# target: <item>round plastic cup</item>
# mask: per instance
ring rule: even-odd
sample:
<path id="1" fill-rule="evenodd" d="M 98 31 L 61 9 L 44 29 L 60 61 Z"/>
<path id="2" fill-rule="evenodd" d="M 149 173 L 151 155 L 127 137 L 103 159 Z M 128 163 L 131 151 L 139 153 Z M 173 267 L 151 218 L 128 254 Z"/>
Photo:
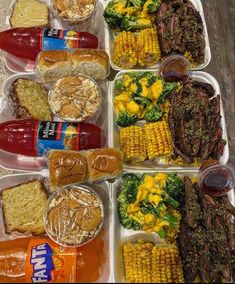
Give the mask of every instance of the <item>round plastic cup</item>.
<path id="1" fill-rule="evenodd" d="M 233 173 L 232 169 L 228 166 L 220 164 L 218 161 L 209 161 L 205 163 L 204 163 L 199 170 L 198 177 L 198 184 L 201 191 L 212 196 L 222 196 L 226 194 L 234 188 L 235 182 Z"/>
<path id="2" fill-rule="evenodd" d="M 46 204 L 44 211 L 43 217 L 44 227 L 47 234 L 49 238 L 59 245 L 67 247 L 80 247 L 92 241 L 100 232 L 103 226 L 104 222 L 104 205 L 102 200 L 100 197 L 94 190 L 91 186 L 81 185 L 70 185 L 72 186 L 67 186 L 52 194 L 49 198 Z M 50 205 L 52 205 L 55 199 L 57 199 L 60 195 L 62 193 L 66 191 L 67 191 L 69 195 L 69 191 L 75 190 L 79 192 L 85 192 L 93 194 L 97 199 L 100 205 L 101 213 L 101 219 L 100 223 L 96 229 L 95 233 L 92 236 L 81 243 L 75 243 L 73 244 L 64 242 L 54 235 L 51 231 L 49 227 L 48 219 L 48 215 L 49 211 L 54 207 Z M 63 218 L 62 214 L 60 218 Z"/>
<path id="3" fill-rule="evenodd" d="M 72 122 L 76 123 L 81 122 L 88 120 L 91 120 L 95 122 L 98 118 L 100 113 L 102 102 L 102 92 L 99 86 L 96 81 L 92 78 L 86 75 L 82 74 L 78 74 L 75 76 L 67 76 L 70 77 L 82 77 L 89 80 L 93 82 L 99 92 L 100 102 L 93 114 L 84 118 L 80 118 L 76 119 L 60 116 L 59 114 L 54 111 L 51 100 L 53 86 L 52 89 L 49 91 L 48 96 L 48 101 L 50 109 L 53 115 L 61 120 L 65 121 L 66 122 Z M 64 78 L 58 80 L 54 85 L 54 86 L 64 79 L 68 77 L 64 77 Z"/>
<path id="4" fill-rule="evenodd" d="M 187 58 L 183 56 L 179 55 L 170 55 L 163 60 L 160 67 L 160 75 L 165 81 L 170 82 L 178 82 L 185 83 L 188 79 L 190 75 L 191 65 Z"/>
<path id="5" fill-rule="evenodd" d="M 95 13 L 97 6 L 97 4 L 98 0 L 95 0 L 94 3 L 94 9 L 86 16 L 79 16 L 71 18 L 67 17 L 60 16 L 60 14 L 53 0 L 52 5 L 54 12 L 55 16 L 59 19 L 64 29 L 71 29 L 88 30 L 90 26 L 92 23 L 93 17 Z"/>

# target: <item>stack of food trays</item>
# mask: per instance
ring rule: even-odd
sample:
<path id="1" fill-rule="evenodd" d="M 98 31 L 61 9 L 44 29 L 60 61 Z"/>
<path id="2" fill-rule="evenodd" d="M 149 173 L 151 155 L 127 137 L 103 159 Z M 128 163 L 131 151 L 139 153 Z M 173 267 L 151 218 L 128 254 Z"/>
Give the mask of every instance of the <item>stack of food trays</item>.
<path id="1" fill-rule="evenodd" d="M 112 23 L 108 9 L 115 4 L 120 16 L 134 19 L 141 1 L 106 1 L 98 0 L 89 28 L 82 22 L 82 27 L 98 36 L 100 53 L 104 49 L 109 56 L 110 65 L 117 73 L 112 83 L 107 80 L 109 73 L 109 64 L 100 67 L 102 76 L 98 79 L 96 70 L 65 74 L 57 79 L 55 85 L 39 59 L 36 64 L 27 60 L 21 60 L 7 53 L 5 58 L 6 68 L 15 73 L 4 82 L 0 111 L 0 122 L 23 118 L 26 112 L 19 103 L 19 95 L 16 95 L 17 84 L 31 84 L 46 94 L 42 100 L 47 109 L 47 115 L 52 117 L 56 121 L 73 121 L 63 108 L 67 101 L 57 94 L 66 84 L 76 84 L 76 79 L 88 80 L 97 89 L 94 110 L 80 119 L 94 123 L 101 128 L 106 139 L 102 149 L 82 151 L 77 153 L 69 151 L 51 151 L 42 157 L 30 157 L 0 150 L 0 164 L 3 168 L 28 172 L 0 177 L 0 189 L 2 193 L 0 221 L 2 228 L 0 236 L 1 241 L 28 236 L 48 236 L 60 246 L 84 248 L 92 250 L 97 244 L 97 251 L 91 252 L 88 258 L 99 254 L 97 265 L 94 269 L 94 278 L 83 278 L 82 271 L 80 280 L 94 282 L 165 283 L 231 281 L 234 263 L 232 259 L 235 249 L 228 241 L 234 237 L 234 211 L 225 195 L 216 199 L 199 191 L 198 182 L 198 170 L 204 160 L 216 160 L 225 165 L 229 158 L 228 138 L 219 84 L 213 76 L 200 70 L 206 67 L 211 59 L 211 55 L 206 24 L 201 0 L 176 0 L 171 8 L 166 0 L 162 2 L 160 9 L 158 0 L 143 1 L 141 24 L 147 25 L 148 31 L 133 30 L 126 19 L 122 22 L 123 32 L 117 24 L 117 17 Z M 162 39 L 158 43 L 151 42 L 151 37 L 157 39 L 157 32 L 163 33 L 172 18 L 164 14 L 168 8 L 180 14 L 183 5 L 187 6 L 185 12 L 197 10 L 199 14 L 198 23 L 202 43 L 197 63 L 186 48 L 182 53 L 191 61 L 190 78 L 181 87 L 175 82 L 169 84 L 162 78 L 160 70 L 161 63 L 168 55 Z M 33 202 L 30 195 L 24 199 L 24 192 L 18 185 L 27 185 L 36 180 L 47 194 L 34 196 L 38 203 L 43 198 L 43 214 L 44 226 L 30 228 L 23 224 L 17 224 L 17 218 L 28 212 L 10 212 L 8 208 L 20 210 L 22 200 Z M 74 238 L 74 228 L 76 221 L 62 229 L 66 222 L 66 210 L 61 204 L 79 203 L 81 196 L 86 190 L 94 204 L 86 205 L 88 209 L 93 208 L 92 217 L 79 221 L 81 239 Z M 76 28 L 76 24 L 60 16 L 58 11 L 53 10 L 53 3 L 47 0 L 51 12 L 50 23 L 55 28 Z M 158 31 L 150 27 L 154 20 L 148 14 L 148 4 L 155 13 L 161 13 L 162 21 L 157 22 Z M 96 161 L 103 170 L 96 174 L 89 158 L 97 153 Z M 213 235 L 213 231 L 224 234 L 221 247 L 218 236 Z M 231 204 L 235 204 L 234 191 L 228 194 Z M 77 214 L 84 214 L 84 207 L 75 212 L 71 219 Z M 30 212 L 26 222 L 35 217 L 35 212 Z M 41 57 L 49 57 L 53 54 L 41 52 Z M 9 203 L 8 192 L 14 196 L 14 190 L 16 195 Z M 8 223 L 13 217 L 16 221 L 14 225 Z M 69 81 L 65 82 L 64 76 L 70 75 Z M 72 106 L 72 115 L 76 112 L 76 106 Z M 205 262 L 208 266 L 208 271 L 203 271 Z M 184 124 L 177 124 L 181 116 Z M 60 214 L 64 216 L 65 220 L 61 221 Z M 160 57 L 160 50 L 166 53 Z M 222 255 L 223 248 L 228 255 Z M 221 265 L 220 254 L 224 258 Z M 176 15 L 173 23 L 177 25 Z M 178 100 L 173 101 L 177 93 Z M 69 167 L 75 167 L 74 173 Z M 79 117 L 73 118 L 78 123 Z M 105 9 L 104 15 L 108 25 L 102 15 Z M 72 204 L 67 207 L 74 209 Z M 148 40 L 153 50 L 148 46 Z M 54 106 L 60 103 L 60 108 Z M 177 51 L 172 47 L 171 52 Z M 196 115 L 201 114 L 201 119 Z"/>

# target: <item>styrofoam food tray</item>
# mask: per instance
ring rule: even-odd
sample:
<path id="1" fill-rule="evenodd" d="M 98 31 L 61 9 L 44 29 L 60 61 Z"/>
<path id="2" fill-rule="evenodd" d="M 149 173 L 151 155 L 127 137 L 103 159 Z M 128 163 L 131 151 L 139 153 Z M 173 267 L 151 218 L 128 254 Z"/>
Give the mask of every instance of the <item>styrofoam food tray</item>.
<path id="1" fill-rule="evenodd" d="M 193 68 L 192 70 L 200 70 L 205 68 L 210 63 L 211 59 L 211 51 L 209 42 L 209 38 L 205 18 L 203 7 L 201 1 L 202 0 L 190 0 L 200 14 L 203 22 L 204 32 L 205 41 L 206 45 L 205 50 L 205 56 L 204 63 Z M 109 28 L 107 24 L 105 24 L 106 26 L 105 30 L 107 43 L 106 48 L 107 52 L 109 55 L 110 59 L 110 63 L 113 69 L 119 71 L 124 69 L 114 64 L 112 54 L 114 38 L 112 31 Z M 157 64 L 151 67 L 146 67 L 149 68 L 154 69 L 159 67 L 160 63 Z M 112 1 L 113 0 L 109 0 L 105 2 L 107 7 L 108 3 Z M 135 69 L 140 69 L 140 67 L 136 67 Z"/>
<path id="2" fill-rule="evenodd" d="M 158 163 L 145 162 L 132 164 L 128 163 L 124 163 L 125 170 L 132 171 L 141 170 L 139 171 L 144 171 L 147 169 L 160 169 L 169 168 L 169 170 L 173 170 L 184 169 L 195 170 L 199 167 L 190 167 L 186 165 L 184 166 L 176 165 L 172 165 L 168 164 L 161 159 L 160 159 Z M 119 128 L 116 123 L 116 117 L 115 113 L 112 99 L 114 96 L 114 84 L 115 80 L 114 81 L 111 85 L 111 89 L 112 97 L 110 95 L 110 100 L 111 100 L 109 104 L 111 109 L 110 113 L 112 114 L 109 120 L 109 130 L 110 128 L 109 139 L 110 139 L 109 144 L 112 147 L 120 147 L 119 142 Z M 199 71 L 192 71 L 191 77 L 195 80 L 208 83 L 212 85 L 215 90 L 215 96 L 221 94 L 219 85 L 216 79 L 211 75 L 205 72 Z M 224 152 L 220 160 L 221 163 L 225 164 L 228 162 L 229 156 L 228 138 L 225 119 L 224 110 L 223 111 L 222 97 L 220 101 L 221 105 L 221 121 L 223 132 L 223 137 L 227 142 L 225 147 Z M 158 70 L 149 69 L 147 70 L 139 70 L 121 71 L 116 75 L 115 79 L 121 78 L 124 74 L 132 71 L 136 71 L 140 73 L 145 71 L 158 72 Z"/>
<path id="3" fill-rule="evenodd" d="M 112 242 L 114 262 L 113 270 L 114 276 L 114 283 L 126 283 L 125 279 L 124 260 L 123 262 L 122 247 L 126 242 L 135 242 L 139 240 L 150 241 L 148 242 L 159 243 L 164 241 L 155 233 L 147 233 L 143 231 L 137 231 L 125 229 L 121 224 L 119 220 L 117 204 L 117 198 L 120 192 L 120 187 L 122 183 L 121 179 L 117 179 L 112 186 L 112 190 L 113 194 L 112 198 L 113 208 L 113 214 L 112 218 L 113 218 L 114 233 Z M 184 171 L 180 170 L 176 173 L 182 177 L 186 176 L 193 177 L 197 175 L 197 171 Z M 144 173 L 152 174 L 158 172 L 169 173 L 169 171 L 163 170 L 158 171 L 146 171 L 142 172 L 138 171 L 138 172 L 133 171 L 134 174 L 140 175 Z M 235 206 L 235 192 L 231 191 L 229 194 L 229 198 L 232 204 Z"/>
<path id="4" fill-rule="evenodd" d="M 9 153 L 0 149 L 0 166 L 4 168 L 9 169 L 23 171 L 40 171 L 41 169 L 46 168 L 46 160 L 42 157 L 29 157 L 22 155 L 15 154 Z M 15 119 L 13 112 L 13 110 L 8 101 L 9 91 L 12 84 L 17 78 L 26 78 L 32 80 L 38 81 L 39 82 L 37 78 L 36 73 L 18 73 L 20 74 L 15 74 L 9 77 L 5 82 L 2 89 L 3 96 L 0 100 L 0 123 L 11 120 Z M 109 133 L 108 126 L 108 121 L 107 117 L 111 115 L 109 114 L 108 99 L 108 84 L 106 81 L 98 83 L 101 89 L 103 98 L 102 107 L 99 118 L 94 122 L 90 121 L 98 126 L 103 129 L 106 140 L 106 145 L 108 145 L 108 137 Z M 57 117 L 53 120 L 59 120 Z"/>
<path id="5" fill-rule="evenodd" d="M 112 282 L 112 271 L 111 262 L 112 264 L 110 252 L 112 251 L 111 247 L 112 233 L 112 210 L 111 195 L 110 186 L 108 182 L 102 182 L 95 185 L 92 185 L 94 189 L 100 196 L 104 204 L 104 223 L 103 227 L 104 231 L 104 238 L 103 236 L 104 244 L 105 258 L 105 262 L 102 267 L 101 276 L 95 283 L 108 283 Z M 34 179 L 42 179 L 46 176 L 41 172 L 35 172 L 33 173 L 27 173 L 7 175 L 0 178 L 0 193 L 4 189 L 23 183 L 27 182 Z M 5 233 L 3 216 L 2 215 L 2 210 L 1 208 L 0 219 L 0 241 L 10 240 L 15 237 L 10 237 Z M 14 235 L 19 237 L 23 237 L 26 235 Z"/>
<path id="6" fill-rule="evenodd" d="M 103 17 L 104 6 L 105 4 L 104 0 L 98 0 L 96 14 L 95 12 L 94 19 L 90 28 L 86 29 L 85 30 L 96 35 L 97 36 L 99 40 L 99 44 L 98 48 L 102 49 L 106 49 L 105 45 L 107 41 L 106 42 L 105 35 L 105 25 Z M 5 64 L 8 70 L 14 73 L 25 72 L 33 72 L 33 71 L 35 67 L 35 62 L 28 60 L 19 58 L 7 53 L 5 53 Z M 51 17 L 50 23 L 52 28 L 61 29 L 63 29 L 63 25 L 60 21 L 60 20 L 55 17 L 51 11 Z M 45 0 L 41 2 L 48 4 L 50 11 L 51 9 L 51 0 Z M 8 22 L 10 17 L 9 16 L 7 20 Z"/>

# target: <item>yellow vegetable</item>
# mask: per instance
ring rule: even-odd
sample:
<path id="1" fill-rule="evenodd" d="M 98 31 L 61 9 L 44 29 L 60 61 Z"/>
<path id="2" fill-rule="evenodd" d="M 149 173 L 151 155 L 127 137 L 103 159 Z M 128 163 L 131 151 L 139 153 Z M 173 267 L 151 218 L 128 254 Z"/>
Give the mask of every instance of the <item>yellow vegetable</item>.
<path id="1" fill-rule="evenodd" d="M 133 80 L 133 78 L 129 76 L 128 72 L 127 74 L 124 74 L 123 78 L 124 82 L 125 83 L 123 83 L 125 88 L 128 88 L 131 84 Z"/>
<path id="2" fill-rule="evenodd" d="M 146 199 L 148 194 L 148 188 L 147 190 L 144 186 L 140 186 L 139 185 L 137 194 L 136 198 L 136 202 L 138 203 Z"/>
<path id="3" fill-rule="evenodd" d="M 149 89 L 144 85 L 142 85 L 142 91 L 141 95 L 144 97 L 149 98 L 150 92 L 149 94 Z"/>
<path id="4" fill-rule="evenodd" d="M 163 173 L 157 173 L 154 178 L 154 179 L 157 183 L 159 181 L 163 181 L 167 180 L 167 174 Z"/>
<path id="5" fill-rule="evenodd" d="M 130 94 L 128 92 L 124 92 L 114 98 L 114 101 L 117 102 L 121 102 L 126 103 L 130 101 Z"/>
<path id="6" fill-rule="evenodd" d="M 126 15 L 126 10 L 125 6 L 121 3 L 119 4 L 114 5 L 115 10 L 119 13 L 124 15 L 125 13 Z"/>
<path id="7" fill-rule="evenodd" d="M 137 212 L 141 209 L 139 207 L 136 203 L 132 203 L 130 204 L 129 204 L 127 209 L 127 213 L 130 214 Z"/>
<path id="8" fill-rule="evenodd" d="M 151 87 L 151 98 L 157 102 L 159 98 L 163 91 L 163 87 L 164 87 L 162 80 L 157 80 Z"/>
<path id="9" fill-rule="evenodd" d="M 145 215 L 144 219 L 145 225 L 150 226 L 152 227 L 155 223 L 155 221 L 156 219 L 154 214 L 149 213 Z"/>
<path id="10" fill-rule="evenodd" d="M 150 189 L 154 186 L 155 182 L 155 181 L 153 176 L 146 175 L 144 179 L 144 184 L 146 188 Z"/>
<path id="11" fill-rule="evenodd" d="M 134 33 L 124 31 L 120 33 L 119 33 L 115 39 L 114 38 L 113 58 L 114 63 L 118 66 L 124 68 L 133 68 L 137 63 L 137 62 L 136 39 Z"/>
<path id="12" fill-rule="evenodd" d="M 132 100 L 133 101 L 128 102 L 126 108 L 129 113 L 134 114 L 138 114 L 140 110 L 140 106 Z"/>
<path id="13" fill-rule="evenodd" d="M 125 103 L 119 102 L 115 105 L 117 105 L 118 112 L 123 111 L 127 110 L 126 109 L 125 105 L 123 104 Z"/>
<path id="14" fill-rule="evenodd" d="M 158 195 L 155 195 L 150 193 L 148 198 L 149 202 L 154 203 L 155 207 L 156 205 L 157 207 L 162 200 L 162 197 Z"/>
<path id="15" fill-rule="evenodd" d="M 137 85 L 134 83 L 133 82 L 130 86 L 130 90 L 132 93 L 136 93 L 137 91 Z"/>

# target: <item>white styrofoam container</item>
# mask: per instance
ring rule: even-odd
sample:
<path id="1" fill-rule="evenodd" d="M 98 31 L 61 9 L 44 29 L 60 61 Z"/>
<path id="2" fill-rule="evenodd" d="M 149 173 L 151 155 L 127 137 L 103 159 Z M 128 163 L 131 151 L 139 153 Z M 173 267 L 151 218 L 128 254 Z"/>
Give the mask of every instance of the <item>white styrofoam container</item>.
<path id="1" fill-rule="evenodd" d="M 105 25 L 103 17 L 104 6 L 105 4 L 104 0 L 98 0 L 96 13 L 94 14 L 94 18 L 91 26 L 87 29 L 82 28 L 82 30 L 85 29 L 84 30 L 94 34 L 98 37 L 99 41 L 99 43 L 98 48 L 102 49 L 106 49 L 106 44 L 107 42 L 105 38 Z M 33 72 L 35 67 L 35 62 L 25 59 L 21 59 L 10 54 L 6 53 L 5 54 L 5 58 L 4 56 L 5 64 L 8 70 L 14 73 L 31 72 Z M 51 0 L 43 0 L 42 2 L 46 3 L 49 6 L 51 14 L 50 24 L 52 28 L 60 29 L 64 28 L 62 23 L 56 17 L 52 11 L 51 4 Z M 9 22 L 10 15 L 7 19 L 7 22 Z M 12 6 L 14 3 L 13 1 Z"/>
<path id="2" fill-rule="evenodd" d="M 147 169 L 162 169 L 177 170 L 184 169 L 195 170 L 199 167 L 190 167 L 186 165 L 184 166 L 176 165 L 172 165 L 168 164 L 161 159 L 156 162 L 152 162 L 148 161 L 148 162 L 137 163 L 133 164 L 127 163 L 124 164 L 125 170 L 130 171 L 137 171 L 135 170 L 144 171 Z M 112 114 L 109 120 L 109 127 L 110 131 L 109 136 L 109 145 L 112 147 L 120 147 L 119 142 L 119 128 L 116 123 L 116 117 L 114 109 L 113 103 L 114 102 L 110 101 L 109 107 Z M 219 85 L 217 81 L 214 77 L 207 73 L 202 71 L 193 71 L 190 76 L 195 80 L 211 84 L 215 90 L 215 96 L 220 94 L 220 89 Z M 221 163 L 225 164 L 228 162 L 229 156 L 228 137 L 227 132 L 224 112 L 222 102 L 220 99 L 221 107 L 221 121 L 223 132 L 223 137 L 227 142 L 225 147 L 224 152 L 220 160 Z M 141 73 L 145 71 L 149 71 L 158 73 L 158 70 L 149 69 L 147 70 L 137 70 L 121 71 L 116 75 L 115 80 L 123 76 L 123 74 L 134 71 Z M 111 101 L 114 96 L 114 85 L 115 79 L 110 87 L 110 91 L 112 94 Z M 141 121 L 140 124 L 144 124 Z"/>
<path id="3" fill-rule="evenodd" d="M 204 12 L 201 0 L 190 0 L 194 6 L 200 14 L 203 22 L 204 31 L 205 43 L 206 43 L 205 50 L 205 56 L 204 63 L 193 68 L 191 69 L 194 70 L 200 70 L 205 68 L 210 63 L 211 59 L 211 51 L 209 42 L 209 38 L 207 28 Z M 107 24 L 105 24 L 106 26 L 105 30 L 107 42 L 106 49 L 107 53 L 109 54 L 111 67 L 115 70 L 120 71 L 124 69 L 116 65 L 113 61 L 112 52 L 113 48 L 114 38 L 112 31 L 109 28 Z M 148 68 L 155 69 L 159 67 L 160 63 L 157 64 L 151 67 L 146 67 Z M 105 2 L 107 7 L 108 3 L 112 1 L 113 0 L 109 0 Z M 140 67 L 136 67 L 135 69 L 140 69 Z M 125 69 L 128 70 L 130 69 Z"/>
<path id="4" fill-rule="evenodd" d="M 110 186 L 108 182 L 100 182 L 92 186 L 102 200 L 104 205 L 104 226 L 103 224 L 104 234 L 103 238 L 104 244 L 105 260 L 100 272 L 100 278 L 95 283 L 113 283 L 113 264 L 111 252 L 112 252 L 113 226 L 112 222 L 113 220 L 112 216 L 113 212 L 111 198 L 111 193 Z M 3 189 L 15 186 L 19 184 L 27 182 L 34 179 L 43 179 L 46 177 L 45 173 L 41 172 L 26 173 L 7 175 L 0 178 L 0 194 Z M 25 235 L 15 233 L 11 237 L 5 233 L 4 221 L 3 219 L 2 208 L 0 208 L 0 241 L 4 241 L 20 237 L 24 237 Z"/>
<path id="5" fill-rule="evenodd" d="M 113 269 L 114 277 L 114 283 L 126 283 L 125 278 L 124 260 L 123 259 L 122 248 L 125 243 L 130 242 L 136 242 L 139 240 L 147 241 L 155 243 L 165 242 L 155 233 L 147 233 L 143 231 L 137 231 L 125 229 L 121 224 L 119 220 L 117 201 L 120 191 L 120 187 L 122 183 L 121 179 L 117 179 L 112 186 L 112 201 L 113 205 L 112 210 L 113 214 L 112 218 L 113 218 L 114 233 L 112 241 L 112 246 L 113 252 L 112 252 L 114 263 Z M 193 177 L 197 176 L 197 171 L 178 170 L 177 173 L 180 177 L 188 176 Z M 228 195 L 231 202 L 235 207 L 235 192 L 231 191 Z M 152 174 L 157 172 L 155 171 L 149 171 L 139 172 L 132 171 L 132 173 L 139 175 L 145 173 Z M 170 172 L 165 170 L 156 171 L 158 172 L 168 173 Z"/>
<path id="6" fill-rule="evenodd" d="M 6 152 L 7 151 L 0 150 L 0 166 L 4 168 L 9 169 L 23 171 L 39 171 L 47 167 L 46 163 L 46 159 L 43 157 L 29 157 L 22 155 L 14 154 Z M 15 118 L 14 112 L 8 100 L 9 95 L 9 91 L 13 82 L 19 78 L 25 78 L 39 82 L 36 73 L 23 73 L 15 74 L 11 76 L 7 79 L 3 85 L 2 92 L 3 96 L 0 100 L 0 123 L 11 120 L 14 120 Z M 99 117 L 95 122 L 91 120 L 86 122 L 93 123 L 100 127 L 104 132 L 106 139 L 106 145 L 108 145 L 108 135 L 109 137 L 108 121 L 107 117 L 110 117 L 109 111 L 108 86 L 107 82 L 103 81 L 103 82 L 98 83 L 101 89 L 103 98 L 102 105 Z M 53 120 L 59 120 L 57 117 Z"/>

